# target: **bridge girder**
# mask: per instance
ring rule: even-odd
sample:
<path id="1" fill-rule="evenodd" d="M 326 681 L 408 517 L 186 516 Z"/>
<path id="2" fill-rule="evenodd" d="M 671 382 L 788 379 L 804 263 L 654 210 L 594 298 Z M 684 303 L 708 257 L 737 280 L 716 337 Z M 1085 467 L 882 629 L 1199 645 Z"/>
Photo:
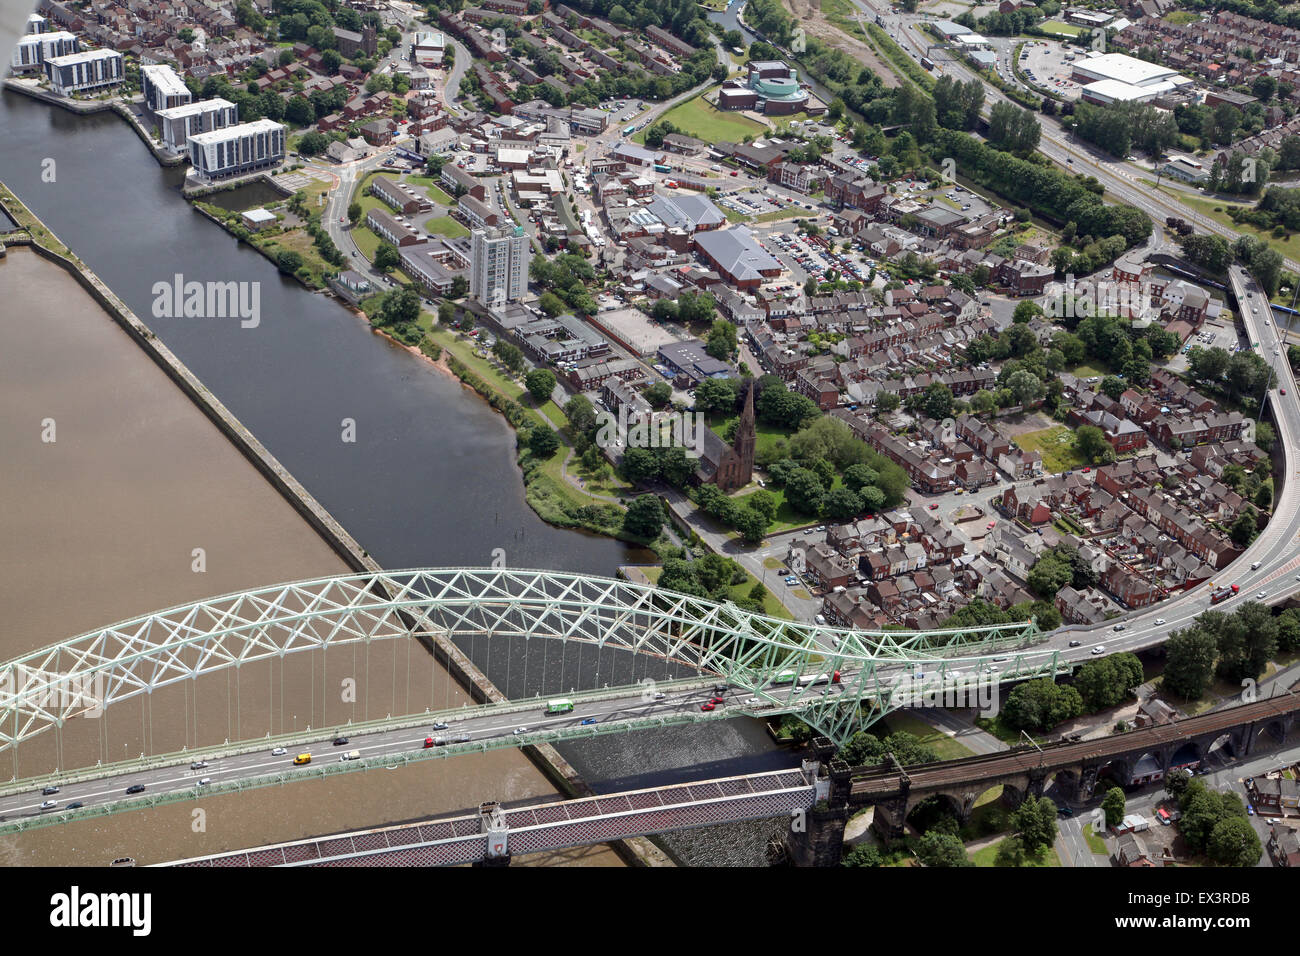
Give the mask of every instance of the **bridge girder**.
<path id="1" fill-rule="evenodd" d="M 558 572 L 493 568 L 404 570 L 337 576 L 269 586 L 208 599 L 149 614 L 75 637 L 0 664 L 0 752 L 92 711 L 196 677 L 273 658 L 335 647 L 437 635 L 453 638 L 478 635 L 573 642 L 648 656 L 718 678 L 799 714 L 837 743 L 896 706 L 896 688 L 888 678 L 906 668 L 923 668 L 942 677 L 956 658 L 1031 646 L 1041 634 L 1034 622 L 934 631 L 860 631 L 788 621 L 743 610 L 736 606 L 612 578 Z M 787 671 L 795 681 L 840 670 L 846 677 L 837 694 L 774 695 L 773 680 Z M 1054 655 L 1040 651 L 1017 655 L 1014 673 L 998 673 L 998 680 L 1063 670 Z"/>

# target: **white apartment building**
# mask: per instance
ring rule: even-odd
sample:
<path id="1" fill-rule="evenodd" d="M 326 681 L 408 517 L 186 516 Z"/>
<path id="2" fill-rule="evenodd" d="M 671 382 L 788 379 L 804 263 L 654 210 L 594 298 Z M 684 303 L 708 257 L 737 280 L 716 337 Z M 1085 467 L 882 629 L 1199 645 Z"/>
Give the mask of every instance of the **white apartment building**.
<path id="1" fill-rule="evenodd" d="M 45 32 L 48 28 L 48 22 L 46 18 L 40 14 L 32 13 L 27 19 L 24 34 L 40 34 Z"/>
<path id="2" fill-rule="evenodd" d="M 102 49 L 86 52 L 79 52 L 45 60 L 45 71 L 54 92 L 67 97 L 75 93 L 102 89 L 120 84 L 124 78 L 124 63 L 122 54 L 112 50 Z"/>
<path id="3" fill-rule="evenodd" d="M 191 163 L 196 173 L 204 179 L 212 180 L 241 175 L 281 164 L 285 157 L 286 127 L 269 119 L 268 118 L 190 136 L 187 144 Z"/>
<path id="4" fill-rule="evenodd" d="M 515 225 L 492 230 L 477 229 L 472 232 L 470 275 L 470 295 L 485 306 L 496 307 L 520 300 L 526 291 L 529 246 L 527 237 L 522 227 Z"/>
<path id="5" fill-rule="evenodd" d="M 189 137 L 199 134 L 234 126 L 238 123 L 237 107 L 229 101 L 219 97 L 156 111 L 159 122 L 159 131 L 165 147 L 175 152 L 182 152 L 186 150 Z"/>
<path id="6" fill-rule="evenodd" d="M 11 55 L 11 68 L 14 72 L 39 71 L 47 60 L 80 52 L 80 43 L 76 36 L 66 30 L 57 32 L 28 34 L 19 39 Z"/>
<path id="7" fill-rule="evenodd" d="M 144 65 L 140 70 L 142 90 L 146 104 L 150 110 L 157 112 L 164 109 L 179 107 L 192 103 L 192 93 L 182 80 L 170 66 L 160 64 Z"/>

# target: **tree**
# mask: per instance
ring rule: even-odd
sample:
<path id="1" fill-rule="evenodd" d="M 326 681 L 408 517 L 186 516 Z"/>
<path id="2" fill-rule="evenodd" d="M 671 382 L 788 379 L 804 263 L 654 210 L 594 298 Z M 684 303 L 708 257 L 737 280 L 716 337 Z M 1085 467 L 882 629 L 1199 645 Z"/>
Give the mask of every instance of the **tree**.
<path id="1" fill-rule="evenodd" d="M 712 357 L 723 361 L 728 360 L 737 348 L 737 337 L 735 324 L 720 318 L 714 320 L 705 348 L 706 353 Z"/>
<path id="2" fill-rule="evenodd" d="M 553 456 L 560 446 L 559 436 L 551 429 L 543 426 L 536 426 L 529 432 L 528 444 L 529 450 L 534 457 L 541 459 L 548 459 Z"/>
<path id="3" fill-rule="evenodd" d="M 284 250 L 278 253 L 276 261 L 278 269 L 283 273 L 293 275 L 303 266 L 303 261 L 300 254 L 291 250 Z"/>
<path id="4" fill-rule="evenodd" d="M 1170 691 L 1187 700 L 1199 700 L 1212 679 L 1217 653 L 1215 637 L 1197 624 L 1190 629 L 1174 632 L 1166 642 L 1166 663 L 1162 682 Z"/>
<path id="5" fill-rule="evenodd" d="M 378 316 L 380 324 L 398 326 L 409 324 L 418 320 L 420 312 L 420 296 L 412 289 L 393 289 L 384 296 Z"/>
<path id="6" fill-rule="evenodd" d="M 1117 706 L 1143 681 L 1143 671 L 1141 663 L 1133 654 L 1125 652 L 1090 661 L 1079 668 L 1074 680 L 1074 686 L 1079 690 L 1085 706 L 1091 711 Z"/>
<path id="7" fill-rule="evenodd" d="M 648 539 L 656 538 L 661 530 L 664 518 L 663 507 L 659 499 L 652 494 L 643 494 L 632 501 L 628 506 L 622 526 L 626 532 L 637 537 Z"/>
<path id="8" fill-rule="evenodd" d="M 823 499 L 823 511 L 828 519 L 839 521 L 848 521 L 855 517 L 862 511 L 863 503 L 858 494 L 846 487 L 833 488 Z"/>
<path id="9" fill-rule="evenodd" d="M 1024 300 L 1017 305 L 1013 313 L 1013 322 L 1019 324 L 1029 323 L 1035 316 L 1043 315 L 1043 310 L 1038 304 L 1031 300 Z"/>
<path id="10" fill-rule="evenodd" d="M 1261 449 L 1266 452 L 1270 452 L 1273 445 L 1276 439 L 1276 434 L 1273 426 L 1269 423 L 1264 421 L 1260 421 L 1256 424 L 1255 431 L 1255 444 Z"/>
<path id="11" fill-rule="evenodd" d="M 646 388 L 642 394 L 648 403 L 654 408 L 661 408 L 669 402 L 673 390 L 667 382 L 658 382 Z"/>
<path id="12" fill-rule="evenodd" d="M 995 867 L 1021 867 L 1028 861 L 1023 840 L 1017 835 L 1013 835 L 999 842 L 994 862 Z"/>
<path id="13" fill-rule="evenodd" d="M 1003 707 L 1004 718 L 1009 725 L 1018 729 L 1046 730 L 1066 719 L 1082 714 L 1082 700 L 1078 691 L 1070 686 L 1056 684 L 1049 678 L 1040 678 L 1020 684 L 1008 694 Z"/>
<path id="14" fill-rule="evenodd" d="M 948 386 L 940 382 L 935 382 L 928 386 L 923 394 L 922 407 L 928 417 L 935 420 L 942 420 L 951 416 L 953 405 L 953 394 Z"/>
<path id="15" fill-rule="evenodd" d="M 553 317 L 567 311 L 567 306 L 554 292 L 546 291 L 538 298 L 538 307 L 542 309 L 547 315 Z"/>
<path id="16" fill-rule="evenodd" d="M 1026 853 L 1032 856 L 1051 845 L 1057 834 L 1056 818 L 1057 814 L 1056 807 L 1051 799 L 1044 797 L 1040 798 L 1026 797 L 1013 813 L 1011 819 L 1014 829 L 1018 832 Z"/>
<path id="17" fill-rule="evenodd" d="M 1166 793 L 1176 800 L 1181 801 L 1182 796 L 1192 779 L 1191 775 L 1187 770 L 1179 768 L 1166 773 L 1163 787 Z"/>
<path id="18" fill-rule="evenodd" d="M 1075 452 L 1092 464 L 1097 462 L 1105 450 L 1111 447 L 1106 440 L 1104 432 L 1097 426 L 1085 425 L 1076 429 L 1074 439 Z"/>
<path id="19" fill-rule="evenodd" d="M 360 220 L 363 212 L 363 208 L 359 202 L 353 202 L 349 205 L 347 214 L 351 224 L 356 225 Z"/>
<path id="20" fill-rule="evenodd" d="M 738 380 L 730 378 L 706 378 L 698 384 L 695 391 L 695 406 L 696 410 L 707 415 L 712 414 L 729 414 L 734 412 L 737 396 Z"/>
<path id="21" fill-rule="evenodd" d="M 377 247 L 373 262 L 376 269 L 383 273 L 388 273 L 400 264 L 400 257 L 396 248 L 389 243 L 381 242 Z"/>
<path id="22" fill-rule="evenodd" d="M 753 507 L 744 506 L 736 508 L 733 515 L 733 524 L 747 544 L 760 544 L 771 522 L 769 517 Z"/>
<path id="23" fill-rule="evenodd" d="M 868 843 L 859 843 L 853 847 L 841 857 L 841 867 L 878 867 L 884 861 L 878 848 Z"/>
<path id="24" fill-rule="evenodd" d="M 1233 543 L 1243 548 L 1251 543 L 1258 533 L 1258 516 L 1253 507 L 1247 505 L 1230 526 L 1229 536 Z"/>
<path id="25" fill-rule="evenodd" d="M 1124 791 L 1119 787 L 1112 787 L 1106 793 L 1102 801 L 1101 806 L 1105 816 L 1107 827 L 1117 827 L 1123 820 L 1126 807 L 1126 799 Z"/>
<path id="26" fill-rule="evenodd" d="M 556 384 L 556 378 L 553 372 L 548 369 L 539 368 L 531 371 L 525 376 L 525 386 L 537 405 L 542 405 L 549 399 Z"/>
<path id="27" fill-rule="evenodd" d="M 1248 820 L 1238 817 L 1223 819 L 1215 825 L 1208 839 L 1206 850 L 1209 857 L 1217 866 L 1252 867 L 1258 864 L 1263 852 L 1260 839 Z"/>
<path id="28" fill-rule="evenodd" d="M 959 837 L 952 834 L 932 830 L 923 835 L 918 844 L 916 853 L 919 861 L 926 867 L 958 867 L 973 866 Z"/>
<path id="29" fill-rule="evenodd" d="M 517 375 L 524 368 L 524 360 L 522 352 L 518 347 L 499 338 L 492 347 L 493 352 L 506 368 Z"/>
<path id="30" fill-rule="evenodd" d="M 817 474 L 810 469 L 801 467 L 795 469 L 787 479 L 785 489 L 786 501 L 797 511 L 806 515 L 816 516 L 820 513 L 825 492 L 825 488 Z"/>

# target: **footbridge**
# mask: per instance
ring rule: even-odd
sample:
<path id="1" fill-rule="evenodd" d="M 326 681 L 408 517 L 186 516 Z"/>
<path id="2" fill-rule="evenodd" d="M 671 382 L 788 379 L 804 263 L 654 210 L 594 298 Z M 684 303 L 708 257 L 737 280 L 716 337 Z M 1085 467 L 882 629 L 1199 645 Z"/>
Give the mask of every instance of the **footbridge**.
<path id="1" fill-rule="evenodd" d="M 799 815 L 829 792 L 828 781 L 818 777 L 815 761 L 799 768 L 562 801 L 534 801 L 508 809 L 495 802 L 483 804 L 478 811 L 425 822 L 373 829 L 176 861 L 165 866 L 220 868 L 278 866 L 430 866 L 469 864 L 507 865 L 511 857 L 720 824 Z"/>
<path id="2" fill-rule="evenodd" d="M 137 699 L 147 740 L 162 736 L 153 726 L 156 699 L 170 687 L 198 700 L 198 678 L 223 673 L 221 699 L 239 701 L 250 667 L 269 662 L 283 670 L 285 660 L 347 649 L 355 657 L 382 645 L 421 645 L 447 658 L 480 641 L 488 652 L 474 663 L 491 671 L 493 654 L 509 668 L 511 694 L 456 708 L 417 707 L 368 720 L 327 723 L 294 732 L 272 733 L 257 726 L 208 746 L 162 747 L 122 760 L 101 759 L 81 767 L 57 764 L 45 774 L 17 774 L 0 788 L 0 828 L 24 828 L 226 790 L 285 783 L 302 775 L 347 772 L 406 761 L 750 715 L 796 713 L 837 744 L 886 713 L 914 701 L 917 680 L 942 688 L 973 679 L 989 684 L 1068 672 L 1072 665 L 1058 648 L 1047 647 L 1034 622 L 923 632 L 846 630 L 781 620 L 713 601 L 615 579 L 553 572 L 500 569 L 418 569 L 323 578 L 250 590 L 145 615 L 53 645 L 0 665 L 0 759 L 52 737 L 64 753 L 77 731 L 102 736 L 108 717 Z M 292 766 L 293 753 L 347 733 L 359 759 Z M 570 710 L 543 715 L 549 697 L 562 694 Z M 61 788 L 56 807 L 41 808 L 44 787 Z M 129 801 L 118 786 L 143 785 Z M 281 694 L 280 711 L 299 705 Z"/>

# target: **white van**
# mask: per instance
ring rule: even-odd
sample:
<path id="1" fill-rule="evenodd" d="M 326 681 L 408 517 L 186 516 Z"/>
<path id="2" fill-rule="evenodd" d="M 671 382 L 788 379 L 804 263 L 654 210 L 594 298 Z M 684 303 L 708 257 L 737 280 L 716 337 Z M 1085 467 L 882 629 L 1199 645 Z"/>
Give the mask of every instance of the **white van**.
<path id="1" fill-rule="evenodd" d="M 342 755 L 339 760 L 343 761 L 356 760 L 361 758 L 360 750 L 353 750 Z"/>

